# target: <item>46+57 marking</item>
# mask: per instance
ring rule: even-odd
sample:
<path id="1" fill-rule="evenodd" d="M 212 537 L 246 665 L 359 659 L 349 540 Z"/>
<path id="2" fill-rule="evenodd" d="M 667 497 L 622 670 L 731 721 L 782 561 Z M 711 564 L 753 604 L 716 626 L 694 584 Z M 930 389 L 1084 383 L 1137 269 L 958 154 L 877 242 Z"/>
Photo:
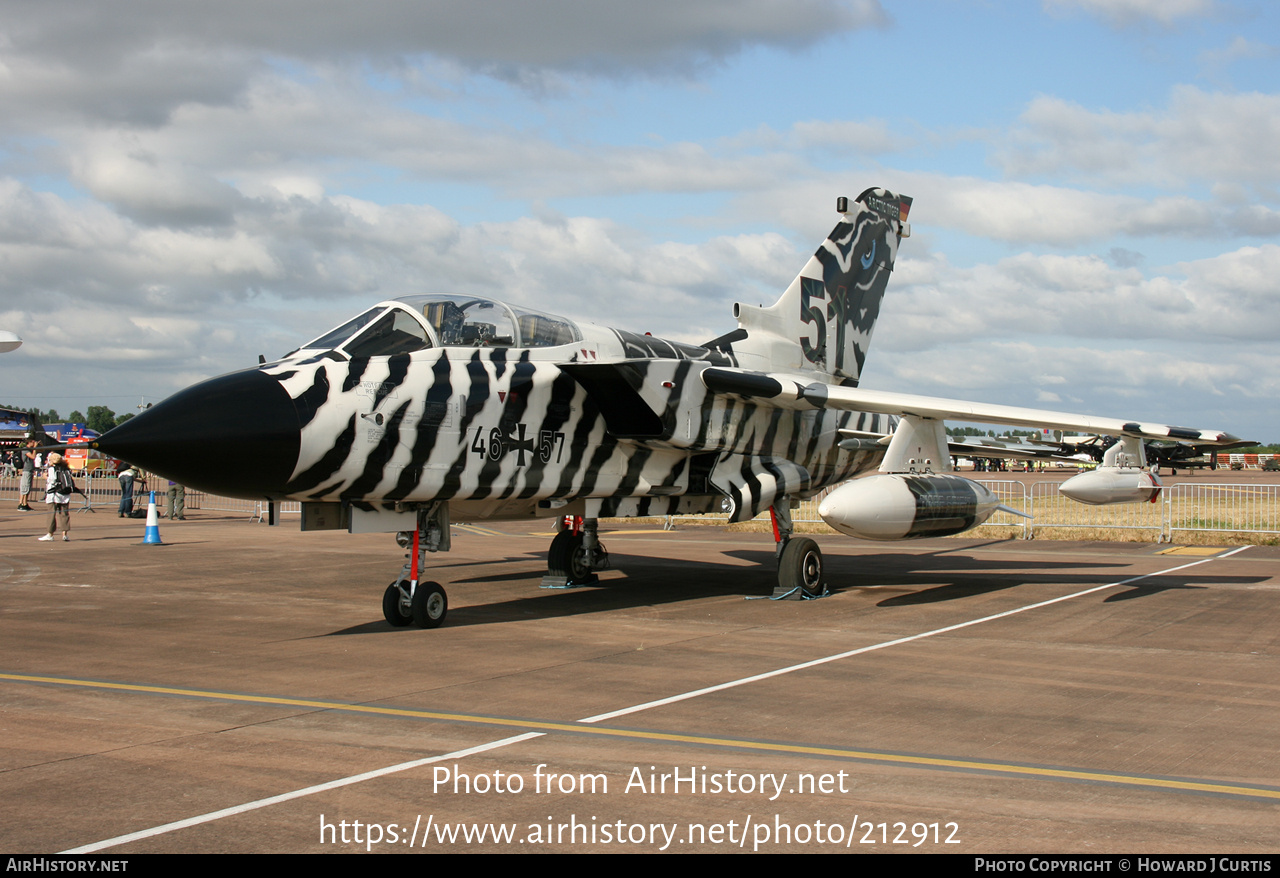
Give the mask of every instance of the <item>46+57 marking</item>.
<path id="1" fill-rule="evenodd" d="M 518 455 L 516 466 L 522 467 L 527 465 L 526 453 L 536 454 L 540 462 L 545 465 L 554 457 L 557 464 L 561 462 L 565 440 L 565 435 L 562 431 L 540 430 L 536 449 L 532 440 L 526 438 L 526 423 L 517 423 L 515 436 L 508 435 L 499 427 L 489 428 L 486 435 L 486 428 L 482 426 L 477 427 L 470 450 L 482 458 L 491 461 L 500 461 L 508 452 L 515 451 Z"/>

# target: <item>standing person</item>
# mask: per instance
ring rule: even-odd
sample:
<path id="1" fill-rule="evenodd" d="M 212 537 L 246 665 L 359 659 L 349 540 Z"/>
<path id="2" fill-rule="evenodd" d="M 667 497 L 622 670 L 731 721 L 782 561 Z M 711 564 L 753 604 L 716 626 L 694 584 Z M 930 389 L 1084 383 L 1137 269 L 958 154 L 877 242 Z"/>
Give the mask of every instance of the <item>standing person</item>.
<path id="1" fill-rule="evenodd" d="M 53 541 L 55 530 L 62 529 L 62 541 L 69 541 L 69 530 L 70 526 L 69 505 L 72 493 L 80 493 L 76 487 L 62 455 L 56 451 L 48 456 L 48 470 L 46 480 L 46 504 L 52 505 L 52 510 L 48 533 L 38 539 L 42 541 Z"/>
<path id="2" fill-rule="evenodd" d="M 29 504 L 29 497 L 35 474 L 35 449 L 37 445 L 36 440 L 29 438 L 22 453 L 22 473 L 20 483 L 20 495 L 18 509 L 22 511 L 33 511 Z"/>
<path id="3" fill-rule="evenodd" d="M 136 469 L 130 464 L 126 464 L 124 469 L 120 472 L 118 478 L 121 488 L 121 497 L 118 509 L 118 517 L 131 517 L 133 511 L 134 495 L 134 484 L 137 473 Z"/>
<path id="4" fill-rule="evenodd" d="M 185 520 L 185 487 L 182 485 L 170 480 L 168 491 L 168 518 L 171 520 Z"/>

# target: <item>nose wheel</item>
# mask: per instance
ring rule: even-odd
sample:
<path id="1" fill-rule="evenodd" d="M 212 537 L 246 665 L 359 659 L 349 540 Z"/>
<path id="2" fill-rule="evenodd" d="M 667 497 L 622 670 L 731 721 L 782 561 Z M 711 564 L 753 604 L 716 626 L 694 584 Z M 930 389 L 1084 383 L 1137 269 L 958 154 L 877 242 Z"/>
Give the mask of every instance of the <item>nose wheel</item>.
<path id="1" fill-rule="evenodd" d="M 413 624 L 425 629 L 437 628 L 445 621 L 448 608 L 447 594 L 440 584 L 428 581 L 422 582 L 413 587 L 411 581 L 404 580 L 391 583 L 383 594 L 383 611 L 385 620 L 394 627 L 406 627 Z"/>
<path id="2" fill-rule="evenodd" d="M 443 587 L 436 582 L 420 582 L 414 592 L 411 604 L 413 621 L 419 628 L 430 629 L 437 628 L 444 622 L 447 612 L 447 596 Z"/>
<path id="3" fill-rule="evenodd" d="M 411 550 L 399 576 L 384 592 L 382 605 L 385 620 L 394 627 L 406 627 L 412 624 L 424 629 L 435 629 L 443 623 L 447 615 L 448 603 L 445 590 L 439 583 L 419 580 L 420 571 L 425 565 L 426 552 L 447 551 L 449 547 L 449 524 L 447 503 L 438 503 L 418 510 L 417 527 L 412 533 L 402 533 L 397 536 L 398 545 Z"/>
<path id="4" fill-rule="evenodd" d="M 398 580 L 390 584 L 384 593 L 382 606 L 384 617 L 388 623 L 395 627 L 405 627 L 413 623 L 411 604 L 404 600 Z"/>

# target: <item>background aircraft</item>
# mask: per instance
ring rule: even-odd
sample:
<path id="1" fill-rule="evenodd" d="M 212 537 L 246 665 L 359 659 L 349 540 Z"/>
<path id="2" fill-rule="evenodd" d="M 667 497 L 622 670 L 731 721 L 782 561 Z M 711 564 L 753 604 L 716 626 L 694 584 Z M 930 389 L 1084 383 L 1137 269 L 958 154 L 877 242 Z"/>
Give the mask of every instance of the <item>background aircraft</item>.
<path id="1" fill-rule="evenodd" d="M 1085 464 L 1101 462 L 1107 450 L 1118 441 L 1114 436 L 1064 437 L 1059 440 L 1034 436 L 949 436 L 949 444 L 952 457 L 978 457 L 1032 462 L 1037 461 L 1074 464 Z M 1218 453 L 1232 449 L 1257 446 L 1258 442 L 1246 440 L 1214 445 L 1152 441 L 1143 442 L 1147 462 L 1155 473 L 1162 467 L 1169 467 L 1176 476 L 1178 469 L 1208 468 L 1216 469 L 1219 464 Z"/>
<path id="2" fill-rule="evenodd" d="M 1218 452 L 1254 446 L 1259 443 L 1251 440 L 1238 440 L 1233 442 L 1207 444 L 1149 441 L 1144 443 L 1145 455 L 1153 471 L 1158 471 L 1160 467 L 1169 467 L 1175 475 L 1179 468 L 1189 469 L 1207 467 L 1215 470 L 1218 465 Z M 1095 461 L 1101 461 L 1109 448 L 1116 442 L 1115 437 L 1091 437 L 1082 441 L 1042 442 L 1035 440 L 1040 444 L 1056 449 L 1056 453 L 1066 455 L 1086 454 Z"/>
<path id="3" fill-rule="evenodd" d="M 302 529 L 406 533 L 412 546 L 408 568 L 384 593 L 383 614 L 392 625 L 438 626 L 448 610 L 443 587 L 418 579 L 427 552 L 449 550 L 451 520 L 560 518 L 575 521 L 549 545 L 548 577 L 581 584 L 609 562 L 598 538 L 598 519 L 726 511 L 737 522 L 769 509 L 774 524 L 779 594 L 818 594 L 824 590 L 822 555 L 813 539 L 792 535 L 791 504 L 845 481 L 820 504 L 820 515 L 837 530 L 868 539 L 898 539 L 955 534 L 980 524 L 1001 506 L 993 495 L 977 483 L 951 474 L 944 419 L 1085 431 L 1120 436 L 1096 470 L 1069 479 L 1062 492 L 1087 504 L 1153 500 L 1160 483 L 1146 467 L 1143 438 L 1221 444 L 1237 441 L 1226 433 L 866 390 L 858 382 L 913 199 L 870 188 L 851 204 L 839 198 L 840 221 L 775 305 L 734 305 L 738 328 L 699 347 L 575 321 L 488 299 L 424 294 L 382 303 L 276 361 L 207 381 L 174 395 L 108 433 L 94 444 L 106 452 L 198 489 L 238 497 L 303 501 Z"/>

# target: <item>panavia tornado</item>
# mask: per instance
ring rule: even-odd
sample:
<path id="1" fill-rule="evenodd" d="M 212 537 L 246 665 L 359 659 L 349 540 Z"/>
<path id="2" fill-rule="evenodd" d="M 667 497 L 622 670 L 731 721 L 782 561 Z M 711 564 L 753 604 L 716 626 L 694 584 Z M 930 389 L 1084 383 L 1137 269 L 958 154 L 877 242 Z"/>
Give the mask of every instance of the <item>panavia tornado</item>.
<path id="1" fill-rule="evenodd" d="M 420 577 L 428 553 L 450 549 L 450 522 L 559 518 L 559 531 L 549 546 L 547 583 L 583 584 L 609 563 L 598 535 L 598 519 L 724 512 L 736 523 L 769 511 L 774 525 L 779 595 L 818 595 L 825 590 L 822 554 L 813 539 L 793 535 L 791 508 L 828 489 L 819 513 L 834 529 L 863 539 L 894 540 L 955 534 L 979 525 L 1002 506 L 985 487 L 952 473 L 944 419 L 1091 432 L 1119 436 L 1097 469 L 1063 483 L 1063 494 L 1090 505 L 1154 500 L 1161 487 L 1144 454 L 1143 439 L 1182 440 L 1213 446 L 1237 441 L 1226 433 L 862 389 L 858 382 L 913 199 L 872 188 L 853 201 L 838 199 L 839 222 L 775 305 L 734 304 L 737 329 L 698 346 L 576 321 L 490 299 L 461 295 L 413 295 L 381 303 L 276 361 L 205 381 L 167 399 L 97 439 L 97 448 L 194 488 L 226 496 L 302 502 L 302 529 L 398 533 L 411 561 L 384 593 L 383 614 L 393 626 L 438 627 L 448 611 L 443 587 Z"/>

